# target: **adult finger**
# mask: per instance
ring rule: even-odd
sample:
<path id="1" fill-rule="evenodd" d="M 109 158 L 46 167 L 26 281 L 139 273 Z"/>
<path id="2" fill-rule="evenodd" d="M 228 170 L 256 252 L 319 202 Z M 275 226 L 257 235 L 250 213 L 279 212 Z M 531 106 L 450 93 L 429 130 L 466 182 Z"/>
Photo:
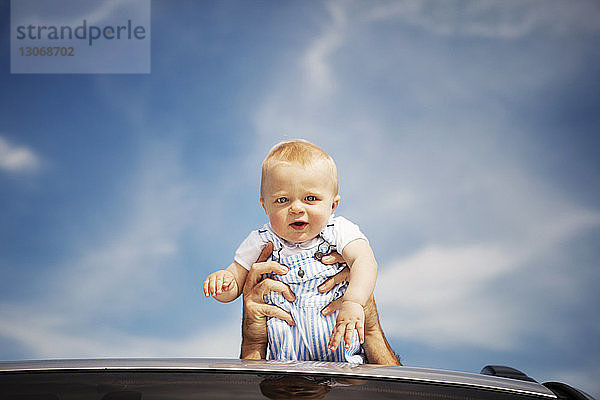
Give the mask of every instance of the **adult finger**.
<path id="1" fill-rule="evenodd" d="M 326 316 L 332 314 L 336 311 L 340 309 L 343 302 L 343 297 L 341 297 L 337 299 L 328 304 L 328 305 L 321 310 L 322 315 Z"/>
<path id="2" fill-rule="evenodd" d="M 329 265 L 337 263 L 345 263 L 343 256 L 336 251 L 334 251 L 326 255 L 321 258 L 321 262 L 327 265 Z"/>
<path id="3" fill-rule="evenodd" d="M 265 279 L 257 284 L 254 288 L 248 295 L 252 296 L 255 300 L 255 302 L 258 297 L 260 303 L 264 302 L 264 296 L 273 291 L 278 292 L 287 300 L 291 302 L 295 301 L 295 295 L 291 290 L 288 285 L 282 282 L 269 279 Z"/>
<path id="4" fill-rule="evenodd" d="M 318 286 L 318 291 L 321 293 L 325 293 L 329 291 L 335 287 L 335 281 L 334 277 L 329 277 L 325 282 Z"/>
<path id="5" fill-rule="evenodd" d="M 268 242 L 264 247 L 256 262 L 264 262 L 268 260 L 271 255 L 273 251 L 273 247 L 274 247 L 272 242 Z"/>
<path id="6" fill-rule="evenodd" d="M 269 317 L 274 317 L 286 321 L 290 325 L 295 325 L 295 322 L 293 318 L 290 314 L 279 307 L 272 305 L 264 304 L 260 306 L 259 312 L 263 315 Z"/>
<path id="7" fill-rule="evenodd" d="M 328 279 L 317 288 L 320 293 L 325 293 L 333 289 L 339 283 L 347 281 L 349 276 L 350 269 L 346 266 L 344 269 Z"/>
<path id="8" fill-rule="evenodd" d="M 268 242 L 263 249 L 256 263 L 252 265 L 245 280 L 244 291 L 251 290 L 256 284 L 258 282 L 262 280 L 262 275 L 268 273 L 275 273 L 281 275 L 285 274 L 289 271 L 287 267 L 273 261 L 267 261 L 271 255 L 273 250 L 273 242 Z"/>
<path id="9" fill-rule="evenodd" d="M 283 275 L 288 272 L 288 268 L 276 262 L 272 261 L 267 261 L 265 262 L 257 263 L 253 264 L 246 278 L 246 281 L 244 287 L 244 291 L 252 290 L 254 286 L 263 279 L 263 275 L 269 273 L 275 273 L 279 275 Z"/>
<path id="10" fill-rule="evenodd" d="M 246 278 L 246 286 L 253 287 L 257 282 L 261 280 L 262 274 L 270 272 L 274 272 L 266 270 L 269 269 L 262 265 L 267 263 L 272 253 L 273 249 L 273 242 L 268 242 L 263 248 L 256 262 L 252 265 Z"/>

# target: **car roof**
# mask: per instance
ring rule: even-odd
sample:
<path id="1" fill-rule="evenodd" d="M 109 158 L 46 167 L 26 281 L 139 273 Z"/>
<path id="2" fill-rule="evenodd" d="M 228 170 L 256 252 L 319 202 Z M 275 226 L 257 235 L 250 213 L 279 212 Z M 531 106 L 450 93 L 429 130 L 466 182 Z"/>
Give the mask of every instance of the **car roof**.
<path id="1" fill-rule="evenodd" d="M 345 363 L 298 361 L 275 361 L 228 359 L 187 358 L 168 359 L 144 358 L 108 359 L 29 360 L 25 361 L 0 361 L 0 374 L 14 373 L 56 371 L 82 372 L 101 371 L 141 371 L 214 372 L 268 374 L 293 374 L 307 376 L 355 378 L 401 382 L 462 387 L 527 395 L 551 399 L 556 398 L 555 394 L 545 387 L 537 383 L 472 373 L 444 370 L 401 366 L 396 367 L 367 364 L 360 365 Z"/>

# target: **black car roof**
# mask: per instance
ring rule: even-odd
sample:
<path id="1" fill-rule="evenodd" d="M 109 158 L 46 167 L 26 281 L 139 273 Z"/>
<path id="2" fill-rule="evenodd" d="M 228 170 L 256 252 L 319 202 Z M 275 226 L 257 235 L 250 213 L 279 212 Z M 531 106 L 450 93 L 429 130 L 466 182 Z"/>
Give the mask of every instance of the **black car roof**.
<path id="1" fill-rule="evenodd" d="M 169 359 L 139 358 L 141 359 L 84 359 L 5 361 L 0 362 L 0 374 L 54 371 L 86 372 L 97 371 L 142 371 L 213 372 L 275 374 L 299 374 L 306 376 L 357 378 L 413 383 L 453 386 L 520 394 L 551 399 L 557 398 L 553 392 L 538 383 L 471 373 L 443 370 L 409 367 L 392 367 L 372 365 L 357 365 L 345 363 L 249 360 L 226 359 L 187 358 Z"/>

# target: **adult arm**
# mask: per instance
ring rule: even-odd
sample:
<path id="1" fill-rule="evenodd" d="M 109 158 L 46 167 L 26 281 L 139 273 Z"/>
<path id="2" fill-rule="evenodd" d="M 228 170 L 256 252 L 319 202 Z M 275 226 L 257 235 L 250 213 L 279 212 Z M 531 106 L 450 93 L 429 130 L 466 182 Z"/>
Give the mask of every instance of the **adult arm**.
<path id="1" fill-rule="evenodd" d="M 365 341 L 363 344 L 368 363 L 384 365 L 394 365 L 398 366 L 402 365 L 399 359 L 392 349 L 387 340 L 381 327 L 378 313 L 375 301 L 372 295 L 365 306 Z"/>

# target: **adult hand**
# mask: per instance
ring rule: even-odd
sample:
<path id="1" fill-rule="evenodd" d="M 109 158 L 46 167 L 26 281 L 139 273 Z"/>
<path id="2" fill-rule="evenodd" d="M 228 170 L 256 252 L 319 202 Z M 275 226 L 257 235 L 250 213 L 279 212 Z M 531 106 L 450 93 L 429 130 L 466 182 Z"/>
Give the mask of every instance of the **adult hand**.
<path id="1" fill-rule="evenodd" d="M 386 339 L 380 324 L 379 317 L 373 294 L 371 295 L 364 307 L 365 322 L 364 323 L 364 340 L 363 347 L 369 363 L 385 365 L 402 365 Z M 349 268 L 347 267 L 334 276 L 331 277 L 318 287 L 319 292 L 323 293 L 332 289 L 338 284 L 348 280 L 349 276 Z M 332 302 L 321 310 L 322 315 L 329 315 L 340 309 L 343 301 L 343 297 Z M 333 252 L 328 255 L 323 257 L 321 261 L 325 264 L 344 263 L 342 255 L 336 252 Z"/>
<path id="2" fill-rule="evenodd" d="M 329 278 L 317 288 L 320 293 L 325 293 L 333 289 L 338 284 L 348 280 L 350 271 L 347 265 L 344 269 L 335 275 Z M 327 265 L 338 263 L 346 263 L 342 255 L 334 251 L 327 255 L 322 257 L 321 262 Z M 331 303 L 322 309 L 321 312 L 324 315 L 328 315 L 332 314 L 341 307 L 343 297 L 341 297 Z"/>
<path id="3" fill-rule="evenodd" d="M 347 266 L 337 274 L 329 278 L 317 288 L 319 292 L 324 293 L 330 291 L 337 285 L 348 280 L 350 273 L 349 269 Z M 365 305 L 365 327 L 366 329 L 378 321 L 369 317 L 377 313 L 376 307 L 374 305 L 374 299 L 372 295 Z M 324 315 L 329 315 L 340 309 L 344 298 L 342 297 L 335 300 L 322 309 L 321 312 Z M 342 255 L 336 252 L 333 252 L 328 255 L 323 257 L 321 261 L 325 264 L 344 263 L 345 261 Z"/>
<path id="4" fill-rule="evenodd" d="M 267 317 L 275 317 L 283 320 L 291 325 L 295 325 L 292 316 L 279 307 L 264 303 L 264 296 L 271 291 L 280 292 L 287 301 L 295 301 L 295 295 L 287 285 L 282 282 L 269 279 L 262 279 L 263 274 L 272 273 L 283 275 L 289 271 L 286 267 L 273 261 L 267 261 L 273 250 L 273 244 L 269 242 L 263 250 L 257 261 L 251 268 L 246 278 L 243 290 L 242 344 L 240 359 L 264 359 L 266 355 L 267 335 Z"/>

